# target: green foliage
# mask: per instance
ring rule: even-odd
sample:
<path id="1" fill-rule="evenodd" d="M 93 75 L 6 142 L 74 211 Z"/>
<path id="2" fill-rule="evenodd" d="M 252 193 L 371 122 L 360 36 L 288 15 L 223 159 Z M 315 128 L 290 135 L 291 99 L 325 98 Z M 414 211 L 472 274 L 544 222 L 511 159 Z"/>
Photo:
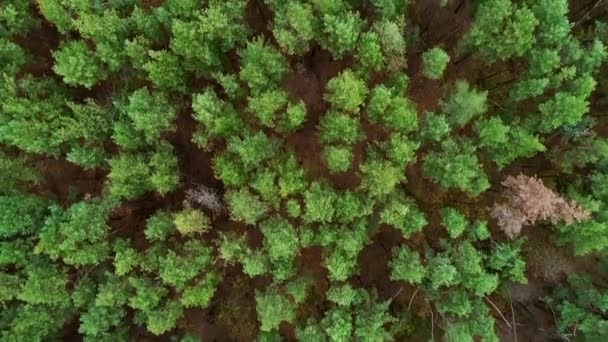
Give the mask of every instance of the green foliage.
<path id="1" fill-rule="evenodd" d="M 355 54 L 355 57 L 364 70 L 375 71 L 380 71 L 385 64 L 385 60 L 382 49 L 380 37 L 376 31 L 369 31 L 362 34 L 358 44 L 357 50 Z"/>
<path id="2" fill-rule="evenodd" d="M 563 92 L 557 92 L 553 98 L 539 105 L 539 110 L 542 116 L 542 123 L 540 127 L 540 130 L 545 133 L 561 126 L 573 126 L 580 122 L 583 115 L 589 110 L 589 104 L 585 96 L 576 96 L 576 95 Z"/>
<path id="3" fill-rule="evenodd" d="M 402 96 L 394 89 L 389 88 L 383 85 L 379 85 L 374 88 L 367 109 L 367 115 L 369 120 L 373 123 L 380 123 L 390 129 L 404 133 L 408 133 L 415 130 L 418 124 L 417 119 L 417 113 L 414 104 Z"/>
<path id="4" fill-rule="evenodd" d="M 358 120 L 347 115 L 334 111 L 329 111 L 321 118 L 319 128 L 321 142 L 325 144 L 334 143 L 339 143 L 339 142 L 351 145 L 357 142 L 363 138 L 363 133 Z"/>
<path id="5" fill-rule="evenodd" d="M 123 197 L 127 199 L 134 199 L 141 196 L 152 188 L 149 178 L 150 169 L 144 157 L 139 154 L 119 154 L 108 161 L 110 168 L 110 172 L 108 176 L 110 181 L 109 192 L 113 195 L 119 197 Z"/>
<path id="6" fill-rule="evenodd" d="M 335 110 L 342 111 L 348 113 L 358 113 L 362 104 L 364 103 L 368 90 L 364 81 L 358 78 L 352 70 L 347 69 L 329 81 L 326 88 L 326 92 L 324 99 L 332 105 Z"/>
<path id="7" fill-rule="evenodd" d="M 144 232 L 148 241 L 162 241 L 164 240 L 175 231 L 176 228 L 170 215 L 162 211 L 158 211 L 151 215 L 146 222 L 146 228 Z"/>
<path id="8" fill-rule="evenodd" d="M 240 77 L 249 87 L 253 93 L 259 93 L 265 90 L 278 87 L 287 70 L 287 63 L 285 59 L 280 53 L 270 46 L 264 43 L 263 39 L 260 37 L 247 43 L 247 47 L 240 52 L 241 62 Z"/>
<path id="9" fill-rule="evenodd" d="M 450 57 L 440 46 L 452 46 L 449 36 L 430 43 L 422 28 L 410 22 L 418 7 L 401 0 L 265 0 L 261 7 L 243 0 L 179 1 L 3 0 L 0 18 L 0 341 L 52 341 L 70 338 L 92 341 L 125 341 L 151 334 L 163 339 L 194 341 L 202 337 L 192 332 L 192 314 L 203 309 L 219 327 L 232 327 L 229 338 L 239 340 L 281 341 L 286 323 L 295 327 L 295 338 L 304 341 L 394 341 L 424 339 L 429 330 L 427 303 L 446 341 L 499 341 L 494 331 L 496 311 L 487 304 L 506 283 L 541 277 L 536 266 L 526 270 L 525 240 L 501 241 L 491 239 L 485 196 L 481 196 L 519 158 L 534 158 L 534 172 L 556 175 L 555 185 L 571 203 L 589 212 L 589 219 L 568 225 L 553 224 L 553 237 L 545 240 L 577 256 L 596 254 L 584 262 L 591 276 L 571 275 L 544 301 L 555 314 L 555 327 L 546 333 L 561 339 L 605 340 L 607 308 L 600 267 L 608 246 L 608 192 L 606 123 L 599 110 L 605 106 L 608 28 L 589 6 L 580 13 L 570 13 L 568 0 L 481 0 L 449 10 L 472 11 L 472 24 Z M 400 294 L 382 292 L 382 298 L 396 297 L 400 303 L 379 300 L 372 283 L 383 277 L 417 291 L 406 310 Z M 426 82 L 443 78 L 451 58 L 461 79 L 452 84 Z M 374 253 L 391 246 L 387 267 L 375 267 Z M 203 184 L 212 188 L 213 200 L 191 194 Z M 480 74 L 467 73 L 479 58 L 486 64 Z M 421 230 L 427 226 L 440 237 L 426 242 Z M 421 52 L 420 61 L 407 61 L 408 52 Z M 439 185 L 428 192 L 422 177 Z M 417 66 L 422 74 L 408 81 Z"/>
<path id="10" fill-rule="evenodd" d="M 523 240 L 518 240 L 510 244 L 500 243 L 496 245 L 488 259 L 487 264 L 489 268 L 498 271 L 506 278 L 519 283 L 526 283 L 527 281 L 525 274 L 525 262 L 521 257 L 521 251 Z"/>
<path id="11" fill-rule="evenodd" d="M 405 55 L 406 49 L 405 32 L 405 23 L 403 18 L 396 18 L 391 20 L 387 19 L 374 23 L 374 29 L 380 37 L 383 52 L 387 61 L 387 70 L 391 72 L 401 71 L 405 65 Z"/>
<path id="12" fill-rule="evenodd" d="M 29 14 L 29 3 L 16 0 L 10 0 L 3 4 L 3 10 L 0 16 L 0 36 L 22 35 L 21 36 L 26 34 L 30 27 L 36 24 L 35 18 Z"/>
<path id="13" fill-rule="evenodd" d="M 174 190 L 178 187 L 180 179 L 178 161 L 173 151 L 173 148 L 169 143 L 163 142 L 156 146 L 156 150 L 152 155 L 149 162 L 150 168 L 150 183 L 152 187 L 162 195 L 163 195 Z"/>
<path id="14" fill-rule="evenodd" d="M 248 224 L 254 224 L 262 218 L 268 211 L 268 206 L 257 197 L 245 188 L 235 191 L 231 191 L 226 194 L 226 201 L 229 207 L 231 216 L 234 220 L 242 221 Z"/>
<path id="15" fill-rule="evenodd" d="M 284 280 L 291 276 L 291 267 L 287 267 L 287 272 L 280 267 L 285 264 L 292 264 L 299 250 L 299 245 L 297 232 L 291 224 L 284 219 L 274 216 L 260 223 L 260 229 L 264 237 L 264 247 L 267 252 L 273 267 L 273 273 L 276 280 Z"/>
<path id="16" fill-rule="evenodd" d="M 425 112 L 422 124 L 421 131 L 421 137 L 425 140 L 434 142 L 438 142 L 442 140 L 450 131 L 450 126 L 446 119 L 444 115 L 438 114 L 431 112 Z"/>
<path id="17" fill-rule="evenodd" d="M 176 116 L 176 110 L 170 103 L 166 96 L 161 93 L 151 93 L 145 88 L 141 88 L 132 93 L 129 97 L 129 101 L 128 105 L 125 109 L 128 116 L 133 121 L 133 127 L 138 131 L 142 132 L 147 142 L 152 143 L 158 141 L 162 133 L 167 132 L 171 132 L 175 130 L 174 120 Z"/>
<path id="18" fill-rule="evenodd" d="M 278 328 L 279 324 L 284 321 L 291 323 L 295 318 L 296 305 L 284 295 L 280 293 L 275 289 L 270 289 L 263 293 L 257 291 L 255 296 L 256 308 L 258 315 L 258 319 L 260 323 L 260 330 L 267 332 Z"/>
<path id="19" fill-rule="evenodd" d="M 440 102 L 442 112 L 452 127 L 461 127 L 465 125 L 474 118 L 486 112 L 487 108 L 486 102 L 488 91 L 479 91 L 471 87 L 467 81 L 460 80 L 456 82 L 449 98 Z"/>
<path id="20" fill-rule="evenodd" d="M 458 271 L 452 263 L 451 257 L 444 255 L 438 255 L 428 260 L 426 268 L 426 272 L 430 288 L 436 290 L 443 286 L 450 286 L 457 283 Z"/>
<path id="21" fill-rule="evenodd" d="M 329 146 L 324 149 L 324 155 L 327 162 L 328 168 L 331 173 L 344 172 L 350 169 L 353 161 L 353 153 L 351 148 L 347 146 Z"/>
<path id="22" fill-rule="evenodd" d="M 272 32 L 277 42 L 282 49 L 289 54 L 302 55 L 309 50 L 310 42 L 315 36 L 318 24 L 312 7 L 308 4 L 295 1 L 286 1 L 283 6 L 278 6 L 274 9 L 275 14 L 272 26 Z"/>
<path id="23" fill-rule="evenodd" d="M 589 340 L 600 340 L 608 336 L 608 328 L 602 314 L 606 312 L 606 293 L 593 285 L 591 278 L 587 275 L 572 274 L 568 276 L 567 282 L 563 283 L 556 289 L 551 297 L 545 299 L 546 303 L 556 312 L 556 328 L 558 335 L 563 336 L 574 334 L 582 339 Z"/>
<path id="24" fill-rule="evenodd" d="M 174 214 L 173 223 L 178 232 L 183 235 L 189 235 L 195 233 L 201 233 L 209 229 L 210 223 L 210 219 L 200 210 L 188 207 L 187 207 Z"/>
<path id="25" fill-rule="evenodd" d="M 37 234 L 44 221 L 47 211 L 45 200 L 34 196 L 21 194 L 14 194 L 12 195 L 4 195 L 0 196 L 0 238 L 5 239 L 22 236 Z"/>
<path id="26" fill-rule="evenodd" d="M 151 333 L 158 336 L 167 332 L 174 328 L 178 319 L 183 315 L 183 309 L 178 301 L 170 301 L 164 305 L 156 308 L 146 313 L 146 320 L 147 318 L 146 327 Z"/>
<path id="27" fill-rule="evenodd" d="M 148 53 L 152 59 L 143 65 L 143 69 L 147 71 L 149 79 L 153 82 L 156 87 L 162 90 L 168 90 L 185 91 L 185 73 L 177 56 L 166 50 L 155 51 L 151 50 Z"/>
<path id="28" fill-rule="evenodd" d="M 499 117 L 492 117 L 486 120 L 481 120 L 477 121 L 475 128 L 479 137 L 479 143 L 488 150 L 490 158 L 501 168 L 507 165 L 517 158 L 522 157 L 528 157 L 545 150 L 544 145 L 540 142 L 539 138 L 524 128 L 513 122 L 509 127 Z"/>
<path id="29" fill-rule="evenodd" d="M 61 259 L 65 264 L 78 266 L 97 264 L 106 258 L 110 249 L 107 237 L 109 228 L 106 222 L 108 213 L 107 204 L 97 199 L 91 201 L 75 203 L 65 210 L 56 205 L 50 207 L 50 214 L 47 218 L 39 234 L 40 239 L 35 249 L 36 253 L 43 253 L 55 260 Z"/>
<path id="30" fill-rule="evenodd" d="M 163 257 L 159 261 L 159 275 L 163 283 L 174 286 L 178 289 L 183 289 L 188 281 L 192 279 L 210 263 L 211 259 L 211 250 L 199 240 L 188 240 L 183 246 L 183 251 L 178 252 L 171 250 Z"/>
<path id="31" fill-rule="evenodd" d="M 423 169 L 425 175 L 440 185 L 444 189 L 455 187 L 475 196 L 484 191 L 489 187 L 489 182 L 485 173 L 475 154 L 475 147 L 468 141 L 459 142 L 452 140 L 446 140 L 441 143 L 441 150 L 432 152 L 427 155 L 424 160 Z"/>
<path id="32" fill-rule="evenodd" d="M 98 60 L 93 52 L 89 50 L 85 42 L 81 40 L 76 41 L 71 41 L 61 46 L 59 50 L 55 51 L 53 55 L 55 62 L 53 69 L 58 75 L 62 76 L 65 83 L 75 86 L 83 86 L 90 89 L 98 82 L 105 78 L 104 72 Z"/>
<path id="33" fill-rule="evenodd" d="M 238 137 L 232 137 L 228 142 L 227 151 L 232 153 L 239 157 L 240 159 L 246 167 L 251 167 L 259 165 L 262 162 L 272 157 L 278 149 L 278 142 L 270 138 L 261 131 L 253 135 L 249 135 L 242 138 Z"/>
<path id="34" fill-rule="evenodd" d="M 454 239 L 462 235 L 467 227 L 468 223 L 466 217 L 457 210 L 453 208 L 442 208 L 441 213 L 442 223 L 447 230 L 450 238 Z"/>
<path id="35" fill-rule="evenodd" d="M 324 14 L 321 19 L 323 35 L 319 42 L 323 48 L 329 51 L 335 59 L 341 58 L 346 54 L 355 50 L 363 26 L 363 22 L 358 13 L 353 11 L 346 11 L 342 13 L 330 14 Z"/>
<path id="36" fill-rule="evenodd" d="M 418 253 L 404 246 L 393 250 L 393 258 L 389 263 L 389 267 L 391 271 L 390 276 L 391 280 L 403 280 L 413 284 L 417 284 L 421 282 L 425 274 L 425 270 L 420 260 Z"/>
<path id="37" fill-rule="evenodd" d="M 247 30 L 243 22 L 243 17 L 245 4 L 237 0 L 211 2 L 205 9 L 194 10 L 195 7 L 184 6 L 176 12 L 181 13 L 187 13 L 193 19 L 176 18 L 170 22 L 171 34 L 170 48 L 176 54 L 184 58 L 184 64 L 187 69 L 198 71 L 209 71 L 220 66 L 224 54 L 245 40 Z M 173 8 L 179 8 L 180 4 Z"/>
<path id="38" fill-rule="evenodd" d="M 442 49 L 438 47 L 435 47 L 431 49 L 426 51 L 422 54 L 423 74 L 430 79 L 436 80 L 441 78 L 443 74 L 450 59 L 449 55 Z"/>
<path id="39" fill-rule="evenodd" d="M 536 28 L 539 24 L 539 20 L 535 17 L 535 13 L 525 6 L 517 7 L 509 0 L 499 0 L 497 1 L 481 1 L 476 11 L 473 28 L 466 36 L 464 42 L 469 46 L 483 58 L 490 62 L 496 59 L 507 59 L 513 57 L 520 57 L 530 50 L 535 42 L 536 38 L 534 34 Z"/>
<path id="40" fill-rule="evenodd" d="M 379 159 L 377 156 L 370 155 L 360 167 L 361 177 L 361 188 L 368 192 L 371 197 L 381 197 L 392 193 L 396 186 L 406 178 L 402 171 L 391 162 Z"/>
<path id="41" fill-rule="evenodd" d="M 317 182 L 313 182 L 310 186 L 309 189 L 304 192 L 304 198 L 305 210 L 303 218 L 306 222 L 320 222 L 322 223 L 331 222 L 335 213 L 335 204 L 337 197 L 336 193 L 326 184 Z"/>
<path id="42" fill-rule="evenodd" d="M 580 187 L 583 184 L 573 184 L 570 188 L 569 194 L 579 205 L 592 214 L 591 219 L 569 225 L 561 224 L 556 226 L 557 234 L 557 244 L 561 246 L 564 245 L 571 245 L 574 255 L 584 255 L 596 252 L 603 253 L 608 245 L 608 240 L 604 234 L 608 217 L 606 213 L 606 207 L 608 204 L 608 191 L 605 186 L 608 176 L 604 173 L 596 170 L 591 175 L 588 181 L 588 185 L 591 190 L 589 194 L 583 196 Z"/>
<path id="43" fill-rule="evenodd" d="M 398 192 L 391 196 L 380 213 L 380 221 L 390 225 L 399 230 L 406 239 L 414 233 L 421 231 L 427 223 L 424 215 L 416 206 L 413 200 L 400 192 Z"/>
<path id="44" fill-rule="evenodd" d="M 193 134 L 193 141 L 203 148 L 207 149 L 211 147 L 210 141 L 213 139 L 224 138 L 235 135 L 243 129 L 243 123 L 239 114 L 232 105 L 219 99 L 216 93 L 210 88 L 206 88 L 203 93 L 194 95 L 192 101 L 192 108 L 194 111 L 194 119 L 203 126 Z"/>

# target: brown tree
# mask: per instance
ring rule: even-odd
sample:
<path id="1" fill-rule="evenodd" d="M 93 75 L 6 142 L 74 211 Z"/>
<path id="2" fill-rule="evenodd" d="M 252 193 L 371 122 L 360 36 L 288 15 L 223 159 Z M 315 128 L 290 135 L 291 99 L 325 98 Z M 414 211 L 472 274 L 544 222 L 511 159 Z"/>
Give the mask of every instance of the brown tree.
<path id="1" fill-rule="evenodd" d="M 490 215 L 497 220 L 500 228 L 510 237 L 514 237 L 518 235 L 524 225 L 532 225 L 539 221 L 547 221 L 553 224 L 561 222 L 568 224 L 578 221 L 584 221 L 590 217 L 590 213 L 580 207 L 573 201 L 569 202 L 553 191 L 545 186 L 540 179 L 521 174 L 516 177 L 509 176 L 501 183 L 505 188 L 503 195 L 505 203 L 495 203 L 490 212 Z"/>

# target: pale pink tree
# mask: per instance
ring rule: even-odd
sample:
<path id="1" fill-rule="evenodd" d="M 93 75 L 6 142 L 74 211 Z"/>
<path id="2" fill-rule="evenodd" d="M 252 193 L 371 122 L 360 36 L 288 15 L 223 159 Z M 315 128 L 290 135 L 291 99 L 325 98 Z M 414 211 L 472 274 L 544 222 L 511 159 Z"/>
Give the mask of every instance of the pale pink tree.
<path id="1" fill-rule="evenodd" d="M 539 221 L 545 221 L 554 224 L 562 222 L 568 224 L 583 221 L 589 218 L 590 214 L 573 201 L 568 201 L 550 189 L 546 187 L 540 179 L 521 174 L 516 177 L 508 176 L 501 183 L 505 188 L 503 195 L 505 201 L 502 203 L 495 203 L 490 211 L 490 215 L 497 220 L 499 227 L 510 237 L 515 237 L 520 233 L 523 226 L 532 225 Z"/>

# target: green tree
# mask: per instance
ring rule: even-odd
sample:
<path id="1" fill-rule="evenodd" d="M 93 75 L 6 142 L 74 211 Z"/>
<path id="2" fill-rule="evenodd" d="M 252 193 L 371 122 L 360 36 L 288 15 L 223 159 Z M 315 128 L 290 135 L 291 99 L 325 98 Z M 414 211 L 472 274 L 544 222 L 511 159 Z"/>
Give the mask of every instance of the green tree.
<path id="1" fill-rule="evenodd" d="M 56 205 L 50 207 L 51 211 L 44 224 L 39 235 L 39 241 L 34 252 L 46 254 L 54 260 L 61 259 L 65 264 L 78 266 L 98 264 L 106 258 L 111 250 L 108 241 L 109 226 L 106 222 L 109 208 L 107 204 L 98 198 L 90 201 L 83 201 L 74 204 L 65 210 Z"/>
<path id="2" fill-rule="evenodd" d="M 210 219 L 200 210 L 189 207 L 187 207 L 174 214 L 173 223 L 178 232 L 179 232 L 183 235 L 188 235 L 196 233 L 201 233 L 209 229 L 210 223 Z"/>
<path id="3" fill-rule="evenodd" d="M 384 66 L 386 62 L 383 53 L 380 37 L 376 31 L 368 31 L 361 35 L 355 55 L 358 62 L 364 70 L 373 71 L 380 71 Z"/>
<path id="4" fill-rule="evenodd" d="M 226 201 L 229 207 L 232 219 L 245 222 L 245 223 L 253 225 L 258 221 L 265 216 L 269 209 L 267 205 L 245 188 L 241 188 L 243 189 L 230 191 L 226 195 Z"/>
<path id="5" fill-rule="evenodd" d="M 241 62 L 240 77 L 249 87 L 253 93 L 258 93 L 268 89 L 277 88 L 288 69 L 287 63 L 284 57 L 272 47 L 264 43 L 264 39 L 260 37 L 247 43 L 246 48 L 240 52 Z"/>
<path id="6" fill-rule="evenodd" d="M 489 186 L 489 182 L 485 173 L 475 154 L 475 148 L 470 142 L 466 141 L 458 142 L 450 139 L 441 143 L 441 150 L 432 152 L 427 155 L 424 160 L 423 169 L 425 175 L 437 183 L 444 189 L 455 187 L 464 191 L 472 195 L 477 195 L 486 190 Z"/>
<path id="7" fill-rule="evenodd" d="M 435 47 L 431 49 L 426 51 L 422 54 L 423 73 L 427 78 L 436 80 L 442 77 L 448 63 L 450 59 L 449 55 L 442 49 L 438 47 Z"/>
<path id="8" fill-rule="evenodd" d="M 304 193 L 305 212 L 303 218 L 307 222 L 320 222 L 324 223 L 331 222 L 335 214 L 335 204 L 337 197 L 336 193 L 326 184 L 317 182 L 313 182 L 308 189 Z"/>
<path id="9" fill-rule="evenodd" d="M 299 245 L 297 232 L 289 222 L 279 217 L 275 216 L 260 223 L 260 229 L 264 237 L 264 247 L 268 254 L 273 267 L 273 274 L 275 279 L 280 280 L 284 280 L 293 274 L 289 271 L 293 268 L 288 267 L 286 275 L 279 265 L 286 264 L 292 265 L 295 258 L 299 251 Z"/>
<path id="10" fill-rule="evenodd" d="M 161 211 L 157 211 L 147 219 L 146 223 L 146 227 L 144 231 L 145 236 L 147 240 L 152 241 L 163 241 L 176 230 L 172 217 L 168 213 Z"/>
<path id="11" fill-rule="evenodd" d="M 417 284 L 421 282 L 425 274 L 425 270 L 420 260 L 420 258 L 417 252 L 411 250 L 405 246 L 393 249 L 393 259 L 389 262 L 390 274 L 390 279 L 394 281 L 399 280 L 403 280 L 413 284 Z"/>
<path id="12" fill-rule="evenodd" d="M 237 0 L 227 0 L 229 1 L 213 2 L 204 8 L 192 9 L 201 4 L 183 6 L 188 2 L 181 4 L 172 5 L 171 8 L 181 8 L 173 12 L 185 14 L 182 18 L 167 18 L 171 33 L 170 48 L 176 54 L 184 58 L 183 66 L 187 69 L 199 72 L 213 70 L 220 66 L 225 53 L 244 42 L 248 33 L 243 20 L 245 8 L 245 4 Z"/>
<path id="13" fill-rule="evenodd" d="M 324 99 L 332 105 L 334 109 L 348 113 L 358 113 L 365 100 L 368 91 L 365 82 L 357 77 L 353 71 L 349 69 L 347 69 L 329 81 L 326 88 L 326 92 Z"/>
<path id="14" fill-rule="evenodd" d="M 227 151 L 234 154 L 240 158 L 240 159 L 246 167 L 254 167 L 274 156 L 277 152 L 279 146 L 279 142 L 269 137 L 261 131 L 260 131 L 253 135 L 248 135 L 244 137 L 232 137 L 228 142 Z"/>
<path id="15" fill-rule="evenodd" d="M 474 118 L 486 112 L 487 108 L 486 102 L 488 91 L 479 91 L 471 87 L 467 81 L 459 80 L 455 84 L 450 96 L 447 100 L 441 100 L 440 104 L 442 112 L 450 124 L 454 127 L 461 127 L 465 125 Z"/>
<path id="16" fill-rule="evenodd" d="M 139 154 L 126 154 L 122 153 L 109 160 L 110 170 L 108 177 L 110 181 L 109 190 L 111 194 L 120 198 L 133 199 L 139 197 L 148 191 L 152 190 L 152 185 L 150 181 L 150 168 L 144 156 Z"/>
<path id="17" fill-rule="evenodd" d="M 61 46 L 59 50 L 55 51 L 53 55 L 55 62 L 53 69 L 58 75 L 62 76 L 65 83 L 76 86 L 83 86 L 90 89 L 98 82 L 105 78 L 104 71 L 99 60 L 93 52 L 89 50 L 85 42 L 81 40 L 76 41 L 71 41 Z"/>
<path id="18" fill-rule="evenodd" d="M 164 94 L 160 93 L 151 93 L 145 88 L 141 88 L 132 93 L 129 97 L 128 105 L 125 109 L 128 116 L 132 121 L 135 129 L 142 132 L 147 142 L 152 143 L 158 141 L 162 133 L 167 132 L 171 132 L 175 130 L 175 125 L 174 121 L 176 117 L 176 111 Z"/>
<path id="19" fill-rule="evenodd" d="M 330 110 L 321 118 L 319 126 L 320 139 L 323 144 L 336 143 L 341 142 L 350 145 L 352 145 L 359 141 L 364 137 L 359 121 L 345 114 Z"/>
<path id="20" fill-rule="evenodd" d="M 499 0 L 497 1 L 481 1 L 476 11 L 474 19 L 474 25 L 464 38 L 464 45 L 472 49 L 489 62 L 492 62 L 497 59 L 507 59 L 513 57 L 521 57 L 532 48 L 536 41 L 535 32 L 536 28 L 539 24 L 539 20 L 535 17 L 535 13 L 525 6 L 518 7 L 509 0 Z"/>
<path id="21" fill-rule="evenodd" d="M 153 49 L 148 52 L 151 60 L 143 65 L 143 69 L 147 71 L 149 78 L 156 87 L 161 90 L 176 91 L 185 91 L 186 89 L 185 84 L 186 76 L 184 71 L 177 56 L 169 51 L 165 50 L 154 51 Z"/>
<path id="22" fill-rule="evenodd" d="M 149 180 L 152 187 L 161 194 L 163 195 L 174 190 L 178 187 L 180 179 L 178 162 L 177 158 L 173 152 L 173 147 L 168 143 L 162 142 L 156 146 L 156 150 L 150 158 L 149 164 L 151 173 Z"/>
<path id="23" fill-rule="evenodd" d="M 403 172 L 392 163 L 388 161 L 380 159 L 379 156 L 369 155 L 365 162 L 360 166 L 361 178 L 361 188 L 365 190 L 371 197 L 380 197 L 385 196 L 391 193 L 399 183 L 406 179 Z"/>
<path id="24" fill-rule="evenodd" d="M 402 192 L 398 191 L 389 197 L 382 210 L 380 213 L 380 221 L 390 225 L 401 232 L 405 238 L 409 238 L 414 233 L 421 231 L 427 223 L 427 221 L 424 215 L 417 207 L 412 199 L 405 196 Z"/>
<path id="25" fill-rule="evenodd" d="M 389 88 L 384 85 L 380 85 L 373 88 L 372 95 L 367 108 L 367 117 L 373 123 L 380 123 L 390 129 L 405 133 L 413 132 L 417 127 L 417 113 L 414 104 L 403 96 L 399 95 L 395 89 Z"/>
<path id="26" fill-rule="evenodd" d="M 353 11 L 343 11 L 345 12 L 333 14 L 324 14 L 321 19 L 323 36 L 321 36 L 319 42 L 323 48 L 329 51 L 335 59 L 341 58 L 346 54 L 355 50 L 363 26 L 363 22 L 358 13 Z"/>
<path id="27" fill-rule="evenodd" d="M 327 162 L 328 169 L 333 173 L 344 172 L 350 169 L 353 161 L 353 153 L 351 148 L 347 146 L 329 146 L 324 149 L 324 155 Z"/>
<path id="28" fill-rule="evenodd" d="M 275 15 L 272 24 L 272 31 L 275 38 L 281 48 L 289 54 L 302 55 L 308 51 L 310 47 L 310 42 L 315 36 L 317 30 L 318 20 L 315 16 L 312 6 L 308 4 L 295 1 L 287 1 L 282 5 L 277 6 L 274 9 Z"/>
<path id="29" fill-rule="evenodd" d="M 44 200 L 35 196 L 16 193 L 11 195 L 0 195 L 0 238 L 5 239 L 22 236 L 34 235 L 38 233 L 40 228 L 43 224 L 48 211 L 46 203 Z"/>
<path id="30" fill-rule="evenodd" d="M 468 221 L 465 216 L 456 209 L 448 207 L 441 209 L 441 213 L 442 223 L 448 232 L 449 236 L 453 239 L 457 238 L 463 234 L 468 225 Z"/>
<path id="31" fill-rule="evenodd" d="M 278 328 L 279 324 L 284 321 L 287 322 L 293 322 L 296 313 L 295 311 L 297 306 L 284 295 L 280 293 L 275 289 L 269 289 L 262 293 L 256 291 L 255 299 L 256 303 L 256 308 L 260 325 L 260 330 L 268 332 Z"/>

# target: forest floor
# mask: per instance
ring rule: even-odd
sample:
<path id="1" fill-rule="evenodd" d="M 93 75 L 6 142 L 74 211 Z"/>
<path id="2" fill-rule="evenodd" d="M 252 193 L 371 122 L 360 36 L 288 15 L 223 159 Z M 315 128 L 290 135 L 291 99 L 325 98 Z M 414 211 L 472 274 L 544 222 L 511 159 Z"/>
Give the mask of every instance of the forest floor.
<path id="1" fill-rule="evenodd" d="M 455 56 L 456 44 L 469 27 L 471 20 L 468 1 L 450 1 L 448 6 L 440 8 L 437 1 L 418 1 L 411 18 L 420 28 L 419 43 L 408 49 L 406 73 L 410 76 L 408 97 L 417 105 L 419 114 L 436 109 L 449 84 L 457 79 L 466 78 L 473 84 L 495 84 L 507 79 L 512 66 L 498 65 L 488 68 L 472 57 L 451 60 L 446 73 L 446 82 L 432 82 L 420 74 L 421 52 L 436 45 L 442 46 L 451 56 Z M 568 257 L 547 240 L 547 226 L 525 230 L 528 285 L 507 285 L 508 296 L 488 298 L 501 311 L 504 318 L 494 310 L 501 341 L 513 341 L 515 336 L 513 326 L 520 341 L 545 341 L 549 336 L 543 333 L 554 324 L 554 316 L 540 300 L 571 271 L 591 268 L 592 259 Z M 285 139 L 294 150 L 302 166 L 315 178 L 322 176 L 332 181 L 337 188 L 356 187 L 361 179 L 354 171 L 329 176 L 322 156 L 316 128 L 319 118 L 327 109 L 322 96 L 326 83 L 352 62 L 348 60 L 332 60 L 329 54 L 318 48 L 314 48 L 303 60 L 291 60 L 293 72 L 287 77 L 286 84 L 292 96 L 303 99 L 309 115 L 305 127 Z M 146 218 L 159 209 L 175 209 L 180 207 L 186 190 L 200 183 L 223 192 L 222 185 L 214 176 L 212 168 L 212 154 L 199 149 L 190 141 L 195 124 L 188 106 L 179 114 L 177 133 L 169 138 L 179 158 L 182 181 L 181 189 L 165 196 L 151 193 L 136 201 L 127 202 L 112 212 L 110 224 L 114 233 L 131 237 L 138 248 L 146 248 L 143 231 Z M 252 279 L 243 274 L 240 267 L 228 266 L 209 309 L 189 309 L 179 325 L 191 329 L 209 341 L 253 341 L 257 333 L 257 318 L 254 298 L 255 290 L 264 287 L 271 279 L 263 277 Z M 421 163 L 414 163 L 408 167 L 405 188 L 425 213 L 429 224 L 423 232 L 414 235 L 405 243 L 418 247 L 436 244 L 442 233 L 438 210 L 449 204 L 468 214 L 483 217 L 486 208 L 494 202 L 500 188 L 501 176 L 522 173 L 547 177 L 554 174 L 551 164 L 543 158 L 537 157 L 518 161 L 503 171 L 486 169 L 493 187 L 473 202 L 460 192 L 441 193 L 437 185 L 422 177 Z M 359 255 L 360 274 L 350 281 L 355 287 L 376 288 L 380 299 L 394 299 L 391 308 L 395 313 L 409 307 L 420 317 L 420 326 L 414 334 L 422 341 L 428 339 L 431 323 L 431 313 L 427 302 L 414 286 L 389 281 L 388 264 L 392 248 L 404 242 L 402 236 L 391 228 L 380 226 L 372 241 Z M 43 178 L 36 191 L 51 195 L 64 204 L 101 193 L 106 181 L 106 174 L 99 170 L 84 170 L 64 160 L 41 158 L 35 162 Z M 323 294 L 329 285 L 326 272 L 322 265 L 322 249 L 313 247 L 303 250 L 297 261 L 298 267 L 311 273 L 317 280 L 300 312 L 310 317 L 320 317 L 324 309 Z M 58 47 L 58 34 L 49 26 L 32 31 L 23 44 L 37 57 L 28 71 L 34 74 L 52 74 L 50 52 Z M 261 244 L 261 233 L 256 229 L 229 220 L 226 216 L 214 218 L 214 232 L 205 238 L 216 237 L 218 232 L 246 232 L 252 244 Z M 268 12 L 261 2 L 251 1 L 248 10 L 249 24 L 260 32 L 265 30 Z M 78 95 L 106 100 L 110 85 L 106 84 Z M 573 17 L 588 7 L 587 1 L 571 0 Z M 279 330 L 288 340 L 295 340 L 293 326 L 284 323 Z M 354 163 L 360 163 L 367 140 L 356 145 Z M 369 142 L 378 139 L 383 133 L 366 126 Z M 503 234 L 493 229 L 493 236 L 503 238 Z M 418 161 L 424 156 L 424 151 L 419 151 Z"/>

